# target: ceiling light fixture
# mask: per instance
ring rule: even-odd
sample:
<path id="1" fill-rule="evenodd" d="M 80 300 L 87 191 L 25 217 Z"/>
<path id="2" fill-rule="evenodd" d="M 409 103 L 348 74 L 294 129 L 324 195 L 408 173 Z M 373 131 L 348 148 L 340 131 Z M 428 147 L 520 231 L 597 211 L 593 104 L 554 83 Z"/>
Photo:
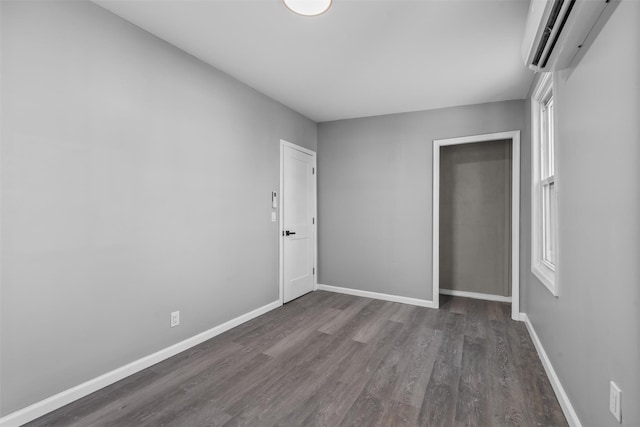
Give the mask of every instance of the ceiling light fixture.
<path id="1" fill-rule="evenodd" d="M 293 12 L 305 16 L 316 16 L 324 13 L 330 8 L 332 4 L 332 0 L 283 0 L 284 5 Z"/>

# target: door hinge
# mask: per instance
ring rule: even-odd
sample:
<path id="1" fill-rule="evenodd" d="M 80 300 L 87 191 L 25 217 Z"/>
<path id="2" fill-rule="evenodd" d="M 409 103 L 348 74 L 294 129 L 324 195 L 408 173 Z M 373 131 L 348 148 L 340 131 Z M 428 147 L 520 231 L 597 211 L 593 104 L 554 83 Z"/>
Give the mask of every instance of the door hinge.
<path id="1" fill-rule="evenodd" d="M 315 266 L 313 269 L 313 275 L 315 275 Z"/>
<path id="2" fill-rule="evenodd" d="M 315 168 L 312 168 L 312 174 L 315 174 Z"/>
<path id="3" fill-rule="evenodd" d="M 312 218 L 312 224 L 315 224 L 315 218 Z"/>

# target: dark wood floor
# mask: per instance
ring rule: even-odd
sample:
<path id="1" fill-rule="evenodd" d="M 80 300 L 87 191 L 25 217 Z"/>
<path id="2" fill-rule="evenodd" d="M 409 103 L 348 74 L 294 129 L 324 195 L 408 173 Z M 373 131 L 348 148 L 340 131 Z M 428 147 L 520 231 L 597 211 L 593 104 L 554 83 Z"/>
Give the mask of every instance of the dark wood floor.
<path id="1" fill-rule="evenodd" d="M 510 305 L 441 295 L 441 310 L 318 291 L 303 297 L 227 332 L 217 337 L 43 417 L 30 424 L 34 426 L 207 426 L 211 425 L 290 426 L 376 426 L 567 426 L 566 422 L 537 354 L 523 324 L 510 320 Z"/>

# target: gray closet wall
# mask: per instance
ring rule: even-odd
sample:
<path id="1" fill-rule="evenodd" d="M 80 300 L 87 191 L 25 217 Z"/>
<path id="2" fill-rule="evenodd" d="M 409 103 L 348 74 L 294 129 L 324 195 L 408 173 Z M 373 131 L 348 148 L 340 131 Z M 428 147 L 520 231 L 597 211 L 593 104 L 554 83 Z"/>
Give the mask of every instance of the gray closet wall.
<path id="1" fill-rule="evenodd" d="M 511 243 L 511 140 L 494 141 L 441 147 L 440 192 L 440 283 L 442 289 L 506 296 L 511 296 L 510 263 Z"/>

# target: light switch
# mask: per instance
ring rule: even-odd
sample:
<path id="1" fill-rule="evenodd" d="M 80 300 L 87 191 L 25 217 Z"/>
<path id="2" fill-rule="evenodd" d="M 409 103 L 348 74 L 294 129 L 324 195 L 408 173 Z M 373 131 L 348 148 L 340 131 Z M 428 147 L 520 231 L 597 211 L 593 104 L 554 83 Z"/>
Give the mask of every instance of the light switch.
<path id="1" fill-rule="evenodd" d="M 271 213 L 271 220 L 272 222 L 276 222 L 277 218 L 276 216 L 276 212 L 274 211 L 272 212 Z"/>

